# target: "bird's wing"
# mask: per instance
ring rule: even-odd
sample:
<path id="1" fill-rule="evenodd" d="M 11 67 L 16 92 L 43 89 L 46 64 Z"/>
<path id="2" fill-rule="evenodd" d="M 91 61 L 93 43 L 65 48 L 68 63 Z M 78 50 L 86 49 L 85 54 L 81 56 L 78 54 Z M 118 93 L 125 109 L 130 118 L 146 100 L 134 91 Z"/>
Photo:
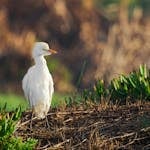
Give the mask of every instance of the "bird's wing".
<path id="1" fill-rule="evenodd" d="M 32 69 L 34 67 L 29 68 L 29 69 L 27 73 L 26 73 L 22 81 L 22 86 L 24 93 L 25 97 L 29 102 L 31 105 L 30 98 L 30 94 L 31 96 L 30 89 L 30 85 L 31 79 L 30 78 L 32 73 Z"/>
<path id="2" fill-rule="evenodd" d="M 28 84 L 29 86 L 28 82 L 29 84 L 29 77 L 28 72 L 27 72 L 24 77 L 22 81 L 22 88 L 24 92 L 25 97 L 28 101 L 29 99 L 29 89 Z"/>
<path id="3" fill-rule="evenodd" d="M 52 99 L 52 95 L 54 92 L 54 85 L 53 80 L 51 75 L 50 73 L 49 84 L 49 91 Z"/>

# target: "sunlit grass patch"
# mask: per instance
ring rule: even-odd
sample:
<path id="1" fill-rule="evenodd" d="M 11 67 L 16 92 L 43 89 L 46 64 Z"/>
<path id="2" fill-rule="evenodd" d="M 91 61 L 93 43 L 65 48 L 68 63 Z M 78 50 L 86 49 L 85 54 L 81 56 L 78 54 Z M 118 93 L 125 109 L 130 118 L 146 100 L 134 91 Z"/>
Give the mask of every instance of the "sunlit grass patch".
<path id="1" fill-rule="evenodd" d="M 69 95 L 70 94 L 68 94 L 54 93 L 52 100 L 51 107 L 54 108 L 54 107 L 58 107 L 65 104 L 67 102 L 65 102 L 67 98 Z"/>
<path id="2" fill-rule="evenodd" d="M 6 104 L 6 109 L 7 111 L 11 111 L 14 110 L 20 106 L 21 106 L 22 110 L 26 110 L 28 108 L 28 104 L 24 97 L 19 95 L 17 95 L 13 93 L 0 93 L 0 108 L 3 108 Z"/>
<path id="3" fill-rule="evenodd" d="M 6 110 L 8 111 L 12 111 L 19 107 L 20 105 L 22 109 L 22 111 L 23 111 L 29 108 L 28 100 L 27 102 L 25 98 L 23 97 L 25 96 L 14 94 L 16 93 L 0 93 L 0 108 L 3 108 L 6 104 Z M 53 95 L 52 104 L 51 102 L 51 107 L 56 107 L 62 105 L 64 102 L 65 104 L 65 99 L 67 99 L 68 94 L 64 94 L 56 93 Z"/>

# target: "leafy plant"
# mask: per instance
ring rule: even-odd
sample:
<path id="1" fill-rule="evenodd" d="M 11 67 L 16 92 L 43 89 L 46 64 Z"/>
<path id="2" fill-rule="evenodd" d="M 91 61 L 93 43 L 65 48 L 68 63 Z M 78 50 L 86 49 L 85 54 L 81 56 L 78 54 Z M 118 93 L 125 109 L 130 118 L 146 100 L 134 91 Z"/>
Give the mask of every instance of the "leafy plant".
<path id="1" fill-rule="evenodd" d="M 131 100 L 129 101 L 133 102 L 137 100 L 150 100 L 150 69 L 149 71 L 146 65 L 140 65 L 139 70 L 131 72 L 128 76 L 122 75 L 121 75 L 117 78 L 112 79 L 110 85 L 106 88 L 104 85 L 104 84 L 103 80 L 99 80 L 97 81 L 92 89 L 88 90 L 87 89 L 83 91 L 82 95 L 85 100 L 90 99 L 94 101 L 99 101 L 104 97 L 107 99 L 109 99 L 115 102 L 118 101 L 125 104 L 126 100 Z"/>
<path id="2" fill-rule="evenodd" d="M 98 80 L 95 84 L 93 88 L 89 90 L 87 89 L 84 90 L 82 94 L 82 96 L 85 100 L 89 100 L 89 99 L 94 101 L 98 101 L 101 100 L 102 97 L 106 95 L 106 89 L 105 89 L 103 80 Z"/>
<path id="3" fill-rule="evenodd" d="M 150 78 L 149 71 L 146 66 L 147 65 L 140 65 L 140 66 L 138 71 L 131 72 L 128 76 L 121 75 L 118 79 L 113 79 L 109 87 L 109 92 L 111 95 L 111 99 L 113 100 L 117 100 L 117 99 L 121 101 L 122 102 L 124 102 L 127 98 L 133 101 L 139 99 L 146 100 L 150 99 Z"/>
<path id="4" fill-rule="evenodd" d="M 16 149 L 23 150 L 30 150 L 34 148 L 37 142 L 38 141 L 34 139 L 30 139 L 30 138 L 23 142 L 22 138 L 20 137 L 16 137 L 12 134 L 14 133 L 16 129 L 16 125 L 21 116 L 21 107 L 17 108 L 15 112 L 11 113 L 9 113 L 5 112 L 5 109 L 6 105 L 2 110 L 1 108 L 0 119 L 0 149 L 5 150 L 18 150 Z"/>

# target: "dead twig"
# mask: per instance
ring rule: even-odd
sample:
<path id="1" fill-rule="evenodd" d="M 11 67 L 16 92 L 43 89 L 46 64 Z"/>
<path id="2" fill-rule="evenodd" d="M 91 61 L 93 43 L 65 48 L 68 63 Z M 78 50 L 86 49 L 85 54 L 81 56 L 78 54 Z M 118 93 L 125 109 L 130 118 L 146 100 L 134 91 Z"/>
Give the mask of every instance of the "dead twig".
<path id="1" fill-rule="evenodd" d="M 51 147 L 50 148 L 50 149 L 54 149 L 59 148 L 64 144 L 70 142 L 70 139 L 68 139 L 64 141 L 54 145 Z"/>
<path id="2" fill-rule="evenodd" d="M 36 148 L 36 150 L 44 150 L 50 146 L 49 142 L 48 144 L 42 147 Z"/>
<path id="3" fill-rule="evenodd" d="M 47 116 L 54 115 L 65 115 L 78 114 L 89 114 L 95 111 L 91 110 L 79 110 L 77 111 L 71 111 L 73 112 L 67 111 L 69 112 L 66 111 L 62 112 L 48 113 Z"/>
<path id="4" fill-rule="evenodd" d="M 130 145 L 134 143 L 138 135 L 136 132 L 135 135 L 134 139 L 130 142 L 126 144 L 119 147 L 119 149 L 124 148 L 125 148 Z"/>
<path id="5" fill-rule="evenodd" d="M 150 144 L 146 145 L 141 149 L 144 150 L 149 150 L 150 148 Z"/>
<path id="6" fill-rule="evenodd" d="M 79 143 L 73 146 L 72 145 L 72 149 L 74 149 L 81 145 L 88 140 L 86 139 L 83 140 Z"/>
<path id="7" fill-rule="evenodd" d="M 22 126 L 26 125 L 26 124 L 30 123 L 31 120 L 28 120 L 22 123 L 17 126 L 17 129 L 21 127 Z M 32 117 L 32 121 L 37 119 L 37 117 L 34 117 L 33 119 Z"/>

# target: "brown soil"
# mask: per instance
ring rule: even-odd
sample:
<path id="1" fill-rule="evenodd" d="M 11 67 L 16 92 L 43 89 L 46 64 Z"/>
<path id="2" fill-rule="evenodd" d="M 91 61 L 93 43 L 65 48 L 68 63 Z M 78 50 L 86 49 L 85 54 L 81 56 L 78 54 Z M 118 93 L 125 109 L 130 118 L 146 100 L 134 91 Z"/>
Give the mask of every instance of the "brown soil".
<path id="1" fill-rule="evenodd" d="M 37 120 L 36 118 L 33 118 L 32 131 L 30 129 L 30 124 L 31 112 L 26 112 L 24 113 L 20 124 L 15 134 L 22 137 L 26 139 L 30 137 L 38 139 L 38 143 L 36 149 L 68 149 L 66 150 L 75 149 L 73 150 L 80 149 L 89 149 L 93 150 L 98 149 L 131 149 L 142 150 L 140 149 L 146 150 L 150 149 L 150 102 L 145 104 L 134 104 L 126 106 L 111 107 L 111 106 L 105 109 L 100 105 L 95 105 L 91 107 L 86 109 L 81 107 L 71 108 L 69 107 L 64 110 L 52 109 L 47 116 L 50 127 L 48 129 L 45 119 L 41 120 Z"/>

